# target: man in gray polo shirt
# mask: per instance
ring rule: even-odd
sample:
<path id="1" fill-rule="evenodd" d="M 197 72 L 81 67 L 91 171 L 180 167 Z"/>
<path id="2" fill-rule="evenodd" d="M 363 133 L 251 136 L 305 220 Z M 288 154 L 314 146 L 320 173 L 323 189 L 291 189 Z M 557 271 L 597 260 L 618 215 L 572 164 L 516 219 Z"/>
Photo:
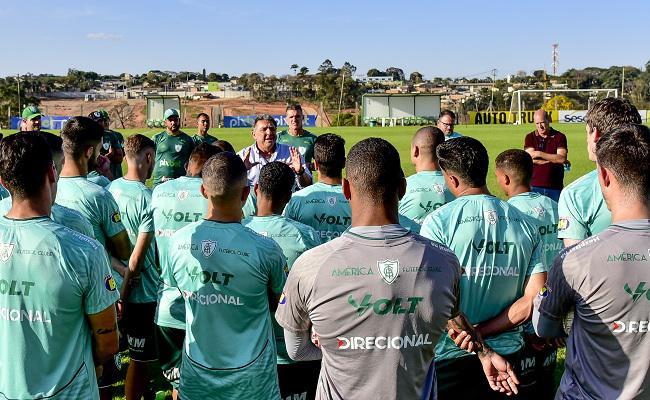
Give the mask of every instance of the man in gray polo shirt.
<path id="1" fill-rule="evenodd" d="M 604 399 L 623 398 L 650 398 L 648 387 L 650 363 L 650 336 L 649 332 L 650 300 L 650 218 L 650 129 L 642 125 L 626 125 L 602 136 L 596 145 L 597 173 L 603 196 L 612 216 L 612 224 L 602 232 L 562 251 L 551 269 L 546 286 L 537 297 L 534 318 L 535 329 L 538 335 L 546 337 L 564 336 L 563 321 L 570 312 L 575 311 L 567 345 L 566 367 L 556 398 Z"/>
<path id="2" fill-rule="evenodd" d="M 411 232 L 398 224 L 398 201 L 404 194 L 406 185 L 397 150 L 383 139 L 368 138 L 351 147 L 346 163 L 347 177 L 343 182 L 343 191 L 350 204 L 352 212 L 352 227 L 340 237 L 306 252 L 297 259 L 290 272 L 276 314 L 276 319 L 284 329 L 288 354 L 293 360 L 323 359 L 316 399 L 428 399 L 433 392 L 435 398 L 435 370 L 433 362 L 435 345 L 447 326 L 467 337 L 465 341 L 456 339 L 463 348 L 477 351 L 487 378 L 494 390 L 515 391 L 517 381 L 509 364 L 485 345 L 463 315 L 459 313 L 459 282 L 461 271 L 458 259 L 448 248 Z M 313 345 L 309 338 L 312 331 L 320 347 Z"/>

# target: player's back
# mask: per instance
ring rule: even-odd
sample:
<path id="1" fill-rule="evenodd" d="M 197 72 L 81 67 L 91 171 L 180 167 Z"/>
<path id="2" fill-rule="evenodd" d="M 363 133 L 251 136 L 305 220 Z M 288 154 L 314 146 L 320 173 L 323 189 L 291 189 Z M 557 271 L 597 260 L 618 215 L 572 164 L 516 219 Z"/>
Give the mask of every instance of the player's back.
<path id="1" fill-rule="evenodd" d="M 190 177 L 184 176 L 162 183 L 153 189 L 151 205 L 154 225 L 154 234 L 159 255 L 161 256 L 171 248 L 172 244 L 171 237 L 178 230 L 191 223 L 201 220 L 207 212 L 207 200 L 200 194 L 200 187 L 203 180 L 199 177 Z M 158 307 L 155 320 L 158 325 L 181 329 L 185 329 L 185 316 L 182 299 L 176 289 L 168 287 L 162 283 L 158 295 Z M 167 265 L 160 262 L 161 275 L 166 274 Z"/>
<path id="2" fill-rule="evenodd" d="M 563 246 L 562 240 L 557 238 L 558 218 L 558 204 L 553 199 L 535 192 L 526 192 L 512 197 L 507 201 L 519 210 L 538 221 L 538 231 L 543 242 L 543 251 L 545 263 L 549 268 L 552 266 L 554 258 L 558 255 Z"/>
<path id="3" fill-rule="evenodd" d="M 423 222 L 424 218 L 433 211 L 454 199 L 453 195 L 449 191 L 446 185 L 441 171 L 421 171 L 408 177 L 406 192 L 399 204 L 399 212 L 419 224 Z"/>
<path id="4" fill-rule="evenodd" d="M 568 297 L 575 300 L 575 309 L 573 323 L 567 345 L 566 369 L 560 384 L 560 391 L 570 398 L 595 398 L 602 399 L 625 398 L 650 398 L 647 390 L 650 379 L 650 341 L 648 317 L 650 313 L 650 291 L 646 284 L 650 281 L 650 257 L 648 250 L 650 239 L 650 220 L 636 220 L 612 225 L 604 231 L 562 252 L 554 269 L 561 268 L 563 273 L 556 276 L 564 282 L 558 286 L 566 288 Z M 546 301 L 550 301 L 554 293 L 549 292 Z"/>
<path id="5" fill-rule="evenodd" d="M 508 203 L 488 195 L 469 195 L 460 197 L 435 211 L 426 218 L 423 224 L 422 235 L 447 246 L 457 255 L 464 270 L 461 282 L 461 309 L 473 324 L 488 320 L 496 316 L 522 296 L 525 280 L 530 274 L 547 271 L 542 259 L 540 241 L 536 221 L 524 214 Z M 487 339 L 488 344 L 499 354 L 510 354 L 519 350 L 523 345 L 520 327 Z M 467 356 L 468 353 L 460 349 L 448 338 L 444 337 L 437 349 L 437 358 L 443 359 Z"/>
<path id="6" fill-rule="evenodd" d="M 326 242 L 341 235 L 351 224 L 351 210 L 348 201 L 343 194 L 342 185 L 332 185 L 318 182 L 292 194 L 291 199 L 285 209 L 284 214 L 289 218 L 312 227 L 319 233 L 322 242 Z"/>
<path id="7" fill-rule="evenodd" d="M 99 398 L 94 367 L 90 329 L 85 315 L 99 313 L 112 305 L 118 298 L 114 281 L 110 274 L 104 249 L 98 242 L 54 222 L 46 217 L 18 221 L 0 217 L 0 330 L 0 364 L 2 368 L 0 375 L 0 391 L 4 398 L 22 398 L 92 399 Z"/>
<path id="8" fill-rule="evenodd" d="M 367 227 L 353 228 L 338 238 L 304 253 L 295 263 L 284 290 L 285 300 L 280 302 L 276 317 L 284 329 L 298 331 L 308 328 L 311 319 L 323 353 L 321 376 L 316 399 L 404 399 L 427 398 L 434 380 L 430 368 L 434 354 L 434 347 L 450 318 L 454 315 L 460 269 L 456 257 L 446 248 L 395 225 L 387 227 Z M 306 305 L 305 315 L 296 319 L 293 305 L 297 297 L 303 298 Z"/>
<path id="9" fill-rule="evenodd" d="M 597 171 L 595 170 L 573 182 L 562 190 L 558 204 L 559 221 L 558 222 L 558 237 L 561 239 L 568 239 L 581 240 L 594 235 L 602 231 L 608 227 L 611 222 L 611 214 L 604 200 L 598 181 Z"/>
<path id="10" fill-rule="evenodd" d="M 207 220 L 188 225 L 176 232 L 172 238 L 173 246 L 160 260 L 172 267 L 172 275 L 164 278 L 168 284 L 181 292 L 185 302 L 187 336 L 185 343 L 180 391 L 188 398 L 210 397 L 218 394 L 222 398 L 274 398 L 277 391 L 276 355 L 269 306 L 269 291 L 279 294 L 284 284 L 286 262 L 279 246 L 272 240 L 260 235 L 238 223 L 224 223 Z M 253 379 L 257 379 L 258 384 L 255 388 L 248 384 Z"/>

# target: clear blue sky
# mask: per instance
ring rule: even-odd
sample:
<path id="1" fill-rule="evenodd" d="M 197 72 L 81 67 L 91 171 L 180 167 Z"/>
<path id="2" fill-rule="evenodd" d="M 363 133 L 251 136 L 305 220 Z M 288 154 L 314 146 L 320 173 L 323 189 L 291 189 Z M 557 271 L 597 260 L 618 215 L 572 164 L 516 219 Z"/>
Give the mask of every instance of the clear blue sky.
<path id="1" fill-rule="evenodd" d="M 560 43 L 560 71 L 588 66 L 631 65 L 641 67 L 650 59 L 650 1 L 547 1 L 534 3 L 529 1 L 360 1 L 348 0 L 304 1 L 132 0 L 128 1 L 62 0 L 1 0 L 0 5 L 0 76 L 26 72 L 65 74 L 68 67 L 107 74 L 142 73 L 151 69 L 219 72 L 237 75 L 246 72 L 261 72 L 267 75 L 291 73 L 289 65 L 296 63 L 313 71 L 328 57 L 337 66 L 348 60 L 363 74 L 370 68 L 402 67 L 407 75 L 416 69 L 427 78 L 437 76 L 469 76 L 496 68 L 500 77 L 520 70 L 551 69 L 551 44 Z"/>

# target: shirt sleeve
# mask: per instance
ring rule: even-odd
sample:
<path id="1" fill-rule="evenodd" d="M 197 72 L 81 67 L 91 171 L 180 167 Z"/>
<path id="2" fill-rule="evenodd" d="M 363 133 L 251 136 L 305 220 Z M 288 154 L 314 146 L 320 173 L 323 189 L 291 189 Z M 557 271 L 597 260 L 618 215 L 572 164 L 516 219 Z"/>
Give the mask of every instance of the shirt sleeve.
<path id="1" fill-rule="evenodd" d="M 420 229 L 420 235 L 424 237 L 439 243 L 446 245 L 442 231 L 439 227 L 439 223 L 438 212 L 434 211 L 425 218 Z"/>
<path id="2" fill-rule="evenodd" d="M 534 137 L 529 133 L 530 134 L 526 135 L 524 145 L 524 149 L 531 148 L 535 148 Z"/>
<path id="3" fill-rule="evenodd" d="M 106 189 L 101 197 L 101 203 L 99 209 L 101 213 L 100 220 L 102 229 L 108 238 L 115 236 L 126 229 L 125 228 L 121 220 L 121 214 L 118 206 L 112 195 Z"/>
<path id="4" fill-rule="evenodd" d="M 533 237 L 534 241 L 534 246 L 529 263 L 526 274 L 528 276 L 539 273 L 547 272 L 550 267 L 546 265 L 545 261 L 543 249 L 544 245 L 540 235 L 538 234 L 536 225 L 533 222 L 531 225 L 533 229 L 534 235 Z"/>
<path id="5" fill-rule="evenodd" d="M 275 251 L 271 251 L 266 257 L 269 268 L 269 286 L 272 291 L 277 294 L 281 293 L 286 281 L 286 272 L 288 269 L 286 259 L 279 246 L 274 241 Z"/>
<path id="6" fill-rule="evenodd" d="M 559 216 L 558 227 L 558 239 L 567 239 L 582 240 L 589 237 L 589 229 L 585 221 L 577 207 L 576 199 L 572 196 L 570 190 L 565 189 L 561 192 L 558 205 L 558 212 Z"/>
<path id="7" fill-rule="evenodd" d="M 558 321 L 563 319 L 575 305 L 577 296 L 575 291 L 571 286 L 572 280 L 567 271 L 567 266 L 566 251 L 555 259 L 554 265 L 549 274 L 545 285 L 537 296 L 540 302 L 539 308 L 538 308 L 540 315 L 552 320 Z"/>
<path id="8" fill-rule="evenodd" d="M 101 312 L 113 304 L 119 299 L 119 295 L 117 285 L 111 273 L 110 265 L 108 260 L 108 256 L 101 245 L 99 243 L 90 251 L 86 250 L 87 257 L 85 258 L 88 281 L 87 279 L 84 295 L 84 306 L 86 314 L 95 314 Z"/>
<path id="9" fill-rule="evenodd" d="M 139 228 L 139 232 L 144 233 L 154 232 L 153 215 L 153 209 L 151 205 L 152 201 L 150 193 L 143 195 L 142 202 L 142 209 L 141 222 Z"/>
<path id="10" fill-rule="evenodd" d="M 304 272 L 309 267 L 307 254 L 303 254 L 295 261 L 292 269 L 289 274 L 282 293 L 275 316 L 279 325 L 289 332 L 298 333 L 308 331 L 312 325 L 309 317 L 307 301 L 312 290 L 313 283 L 313 279 L 309 279 Z"/>
<path id="11" fill-rule="evenodd" d="M 559 132 L 558 133 L 559 136 L 557 146 L 558 150 L 560 148 L 568 149 L 567 143 L 567 139 L 565 135 L 563 133 Z"/>

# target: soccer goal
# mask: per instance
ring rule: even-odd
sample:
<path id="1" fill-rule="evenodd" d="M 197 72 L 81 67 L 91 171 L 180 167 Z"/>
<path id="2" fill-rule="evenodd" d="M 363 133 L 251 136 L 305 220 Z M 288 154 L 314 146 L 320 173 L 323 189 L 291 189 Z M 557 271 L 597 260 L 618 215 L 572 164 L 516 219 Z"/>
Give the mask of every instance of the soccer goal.
<path id="1" fill-rule="evenodd" d="M 618 89 L 525 89 L 513 91 L 511 102 L 510 111 L 514 117 L 514 124 L 521 124 L 525 122 L 529 122 L 524 110 L 540 108 L 538 106 L 559 95 L 564 94 L 574 105 L 573 109 L 581 109 L 588 110 L 594 102 L 606 97 L 618 97 Z"/>
<path id="2" fill-rule="evenodd" d="M 163 116 L 165 110 L 169 108 L 174 108 L 182 112 L 181 109 L 180 97 L 176 95 L 152 95 L 146 96 L 147 104 L 147 118 L 146 122 L 148 127 L 153 128 L 164 127 Z"/>

